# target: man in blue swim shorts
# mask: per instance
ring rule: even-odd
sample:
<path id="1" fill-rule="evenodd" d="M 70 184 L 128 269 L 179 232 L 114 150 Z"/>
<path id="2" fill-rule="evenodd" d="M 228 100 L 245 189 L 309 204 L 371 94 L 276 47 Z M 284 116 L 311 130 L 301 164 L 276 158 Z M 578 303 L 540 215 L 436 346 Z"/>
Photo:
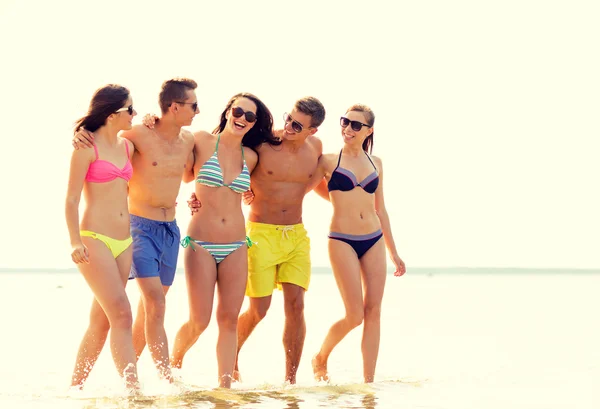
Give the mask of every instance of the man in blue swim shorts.
<path id="1" fill-rule="evenodd" d="M 176 78 L 164 82 L 159 95 L 159 103 L 162 114 L 152 129 L 143 125 L 137 125 L 121 135 L 134 143 L 135 151 L 132 157 L 133 175 L 129 183 L 129 207 L 133 248 L 133 260 L 130 278 L 135 278 L 140 288 L 141 298 L 133 329 L 133 339 L 137 357 L 141 354 L 147 341 L 150 353 L 161 377 L 173 381 L 169 361 L 168 343 L 164 327 L 166 294 L 174 280 L 179 247 L 180 232 L 175 220 L 176 200 L 185 168 L 193 167 L 193 155 L 194 141 L 193 134 L 181 127 L 191 125 L 193 119 L 199 112 L 195 90 L 197 86 L 195 81 L 184 78 Z M 77 147 L 92 146 L 93 137 L 88 131 L 82 131 L 75 136 L 74 143 Z M 94 346 L 97 350 L 89 353 L 96 358 L 105 342 L 101 341 Z M 105 340 L 106 335 L 103 330 L 89 336 Z M 95 308 L 100 313 L 105 314 L 101 308 Z"/>

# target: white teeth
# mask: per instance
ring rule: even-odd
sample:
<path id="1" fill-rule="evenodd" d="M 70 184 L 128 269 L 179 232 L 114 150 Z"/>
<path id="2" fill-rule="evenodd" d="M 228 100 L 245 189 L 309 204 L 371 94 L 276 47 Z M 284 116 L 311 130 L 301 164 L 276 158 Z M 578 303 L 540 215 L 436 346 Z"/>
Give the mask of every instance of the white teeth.
<path id="1" fill-rule="evenodd" d="M 241 123 L 237 122 L 234 122 L 235 125 L 243 128 L 244 126 L 245 128 L 245 125 Z"/>

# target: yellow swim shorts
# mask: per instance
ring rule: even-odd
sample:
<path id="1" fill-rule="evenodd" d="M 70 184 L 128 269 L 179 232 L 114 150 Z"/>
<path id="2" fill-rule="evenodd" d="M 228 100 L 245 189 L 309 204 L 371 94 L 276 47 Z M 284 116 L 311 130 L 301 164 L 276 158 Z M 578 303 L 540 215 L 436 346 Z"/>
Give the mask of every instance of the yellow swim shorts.
<path id="1" fill-rule="evenodd" d="M 247 236 L 252 240 L 253 244 L 248 250 L 248 277 L 246 295 L 253 298 L 270 296 L 277 286 L 281 291 L 281 283 L 291 283 L 299 286 L 307 290 L 309 285 L 311 272 L 310 249 L 310 240 L 303 224 L 287 225 L 274 225 L 247 221 Z"/>

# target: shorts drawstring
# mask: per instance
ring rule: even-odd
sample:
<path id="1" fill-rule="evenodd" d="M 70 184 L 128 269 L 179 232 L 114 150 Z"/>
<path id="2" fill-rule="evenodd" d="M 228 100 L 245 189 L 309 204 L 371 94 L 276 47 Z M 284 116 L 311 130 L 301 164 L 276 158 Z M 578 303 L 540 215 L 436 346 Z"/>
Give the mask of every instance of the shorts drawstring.
<path id="1" fill-rule="evenodd" d="M 283 239 L 285 238 L 286 240 L 289 239 L 288 234 L 288 232 L 293 231 L 294 231 L 294 226 L 290 225 L 288 225 L 281 227 L 277 227 L 277 230 L 281 230 L 282 234 L 281 238 Z"/>
<path id="2" fill-rule="evenodd" d="M 174 233 L 171 228 L 171 223 L 161 223 L 165 228 L 166 231 L 169 235 L 171 239 L 171 241 L 170 246 L 174 245 L 175 237 Z"/>

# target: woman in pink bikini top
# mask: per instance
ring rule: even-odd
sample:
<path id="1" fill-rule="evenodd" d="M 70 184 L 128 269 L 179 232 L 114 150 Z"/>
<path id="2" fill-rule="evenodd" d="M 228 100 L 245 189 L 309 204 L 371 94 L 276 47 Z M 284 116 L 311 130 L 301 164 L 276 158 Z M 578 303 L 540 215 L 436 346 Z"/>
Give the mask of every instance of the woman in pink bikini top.
<path id="1" fill-rule="evenodd" d="M 123 377 L 126 387 L 133 390 L 139 389 L 135 355 L 132 339 L 132 314 L 125 287 L 132 261 L 132 253 L 127 200 L 128 182 L 132 175 L 131 155 L 135 152 L 132 142 L 118 136 L 119 131 L 131 129 L 133 118 L 136 114 L 129 91 L 125 87 L 110 84 L 98 89 L 93 96 L 87 114 L 75 123 L 75 132 L 83 127 L 94 134 L 94 150 L 84 149 L 72 151 L 65 212 L 72 250 L 71 257 L 90 287 L 94 296 L 90 317 L 90 329 L 107 324 L 111 330 L 111 348 L 118 373 Z M 87 331 L 81 344 L 72 379 L 72 385 L 81 389 L 104 343 L 94 338 L 93 331 Z M 82 191 L 85 199 L 85 207 L 80 219 L 79 206 Z"/>

